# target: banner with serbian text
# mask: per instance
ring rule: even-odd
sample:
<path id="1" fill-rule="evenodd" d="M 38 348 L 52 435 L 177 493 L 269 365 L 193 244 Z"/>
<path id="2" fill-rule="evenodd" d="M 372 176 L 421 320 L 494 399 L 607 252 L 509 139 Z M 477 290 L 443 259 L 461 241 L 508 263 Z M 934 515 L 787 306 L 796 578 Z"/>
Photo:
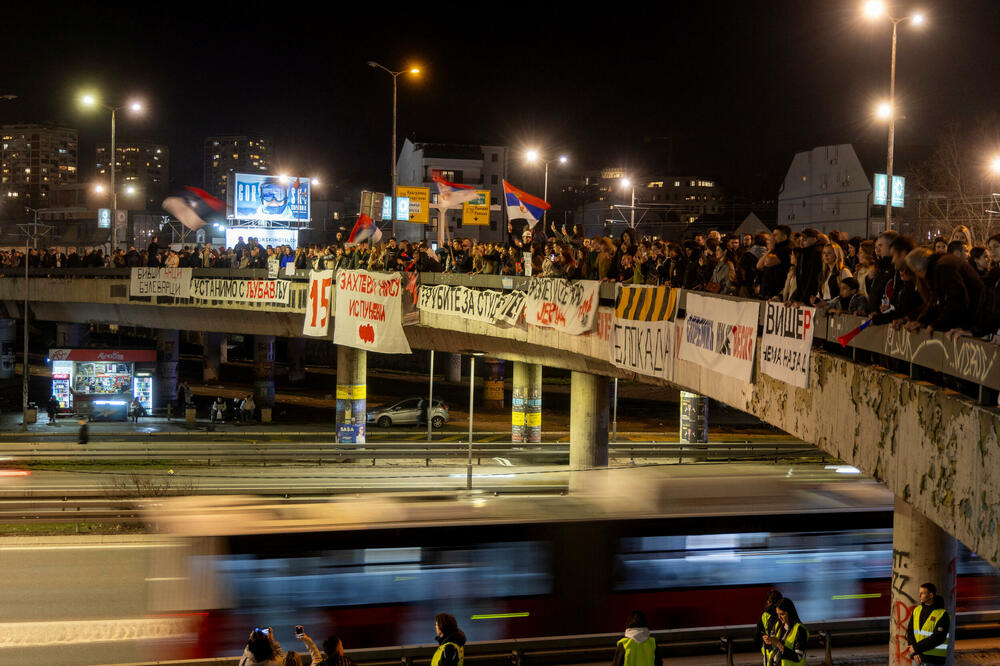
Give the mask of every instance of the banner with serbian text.
<path id="1" fill-rule="evenodd" d="M 328 338 L 330 318 L 333 314 L 331 310 L 334 275 L 334 270 L 315 271 L 310 271 L 310 283 L 307 295 L 307 303 L 303 326 L 303 336 Z"/>
<path id="2" fill-rule="evenodd" d="M 668 321 L 673 312 L 678 290 L 673 290 L 665 286 L 626 286 L 619 291 L 615 313 L 612 337 L 612 362 L 617 367 L 641 374 L 668 380 L 672 380 L 676 341 L 673 322 Z"/>
<path id="3" fill-rule="evenodd" d="M 515 290 L 506 293 L 502 296 L 494 316 L 495 323 L 510 326 L 516 326 L 521 318 L 524 309 L 526 293 L 522 290 Z"/>
<path id="4" fill-rule="evenodd" d="M 678 355 L 679 359 L 692 362 L 720 373 L 749 383 L 752 379 L 759 308 L 759 302 L 743 302 L 704 296 L 687 292 L 686 312 Z"/>
<path id="5" fill-rule="evenodd" d="M 422 285 L 420 289 L 419 310 L 428 312 L 456 316 L 466 319 L 488 323 L 510 323 L 511 318 L 515 324 L 523 308 L 524 292 L 505 292 L 497 290 L 478 290 L 456 285 Z"/>
<path id="6" fill-rule="evenodd" d="M 527 282 L 525 292 L 525 319 L 527 323 L 536 326 L 556 329 L 566 334 L 581 335 L 593 329 L 595 323 L 599 297 L 599 282 L 590 280 L 571 281 L 554 278 L 534 278 Z"/>
<path id="7" fill-rule="evenodd" d="M 362 270 L 338 270 L 336 276 L 336 302 L 334 324 L 334 340 L 335 344 L 384 353 L 407 354 L 411 352 L 403 329 L 401 299 L 403 288 L 399 273 L 375 273 Z"/>
<path id="8" fill-rule="evenodd" d="M 132 267 L 131 272 L 130 288 L 129 293 L 130 297 L 139 297 L 162 296 L 180 298 L 188 298 L 190 294 L 190 285 L 192 277 L 192 268 L 164 267 Z"/>
<path id="9" fill-rule="evenodd" d="M 811 351 L 814 333 L 815 307 L 787 307 L 780 303 L 767 302 L 763 324 L 760 355 L 760 368 L 763 373 L 797 387 L 808 388 Z"/>
<path id="10" fill-rule="evenodd" d="M 285 280 L 243 279 L 202 279 L 196 278 L 191 281 L 191 299 L 208 301 L 217 300 L 251 303 L 289 304 L 291 282 Z"/>

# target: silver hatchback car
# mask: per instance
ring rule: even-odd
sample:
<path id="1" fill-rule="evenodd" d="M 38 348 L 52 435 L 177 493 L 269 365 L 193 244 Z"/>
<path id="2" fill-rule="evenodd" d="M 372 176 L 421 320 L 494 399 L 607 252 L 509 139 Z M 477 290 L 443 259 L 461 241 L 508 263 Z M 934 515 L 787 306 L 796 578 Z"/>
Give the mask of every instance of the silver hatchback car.
<path id="1" fill-rule="evenodd" d="M 367 424 L 386 428 L 396 425 L 416 425 L 425 423 L 422 418 L 423 405 L 427 398 L 411 397 L 383 407 L 371 409 L 367 412 Z M 429 415 L 433 428 L 440 429 L 449 419 L 449 413 L 448 406 L 441 401 L 435 399 Z"/>

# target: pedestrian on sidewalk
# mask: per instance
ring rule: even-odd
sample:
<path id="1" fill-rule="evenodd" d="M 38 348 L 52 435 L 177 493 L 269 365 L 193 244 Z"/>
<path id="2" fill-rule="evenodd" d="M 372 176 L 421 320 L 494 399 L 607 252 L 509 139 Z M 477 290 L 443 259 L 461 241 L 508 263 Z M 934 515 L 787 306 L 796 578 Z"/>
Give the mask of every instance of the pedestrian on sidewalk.
<path id="1" fill-rule="evenodd" d="M 657 655 L 657 648 L 655 638 L 651 637 L 645 615 L 642 611 L 633 611 L 626 624 L 625 636 L 618 641 L 615 654 L 612 661 L 612 666 L 661 666 L 662 658 Z"/>
<path id="2" fill-rule="evenodd" d="M 88 423 L 86 418 L 81 418 L 78 422 L 80 426 L 78 433 L 78 445 L 84 445 L 88 444 L 89 440 L 89 434 Z"/>
<path id="3" fill-rule="evenodd" d="M 768 592 L 765 603 L 765 609 L 761 614 L 757 622 L 754 638 L 754 646 L 762 651 L 764 666 L 768 666 L 770 660 L 771 648 L 762 640 L 766 636 L 774 636 L 777 629 L 777 611 L 776 607 L 783 597 L 777 589 L 773 589 Z"/>
<path id="4" fill-rule="evenodd" d="M 464 666 L 464 646 L 466 642 L 466 635 L 458 628 L 455 616 L 445 613 L 441 613 L 435 616 L 435 623 L 436 637 L 439 647 L 433 655 L 431 663 L 436 666 Z"/>
<path id="5" fill-rule="evenodd" d="M 47 404 L 48 425 L 54 424 L 59 406 L 58 401 L 54 395 L 50 395 Z"/>
<path id="6" fill-rule="evenodd" d="M 253 394 L 249 392 L 242 402 L 240 407 L 241 419 L 244 423 L 251 423 L 254 419 L 256 407 Z"/>

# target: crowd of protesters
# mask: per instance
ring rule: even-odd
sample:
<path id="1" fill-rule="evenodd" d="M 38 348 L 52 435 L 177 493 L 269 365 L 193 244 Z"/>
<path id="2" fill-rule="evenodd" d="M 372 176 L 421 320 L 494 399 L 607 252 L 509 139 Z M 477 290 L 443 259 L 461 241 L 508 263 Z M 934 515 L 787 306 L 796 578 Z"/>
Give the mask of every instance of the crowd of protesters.
<path id="1" fill-rule="evenodd" d="M 725 236 L 714 230 L 678 243 L 640 236 L 630 228 L 613 238 L 604 236 L 586 237 L 580 228 L 550 225 L 548 235 L 509 225 L 507 242 L 476 242 L 467 238 L 455 238 L 439 249 L 426 242 L 388 240 L 375 244 L 345 242 L 340 235 L 330 245 L 264 247 L 254 238 L 240 239 L 233 247 L 161 245 L 155 236 L 145 249 L 116 250 L 108 256 L 100 248 L 81 253 L 46 249 L 29 251 L 29 268 L 81 268 L 158 266 L 204 268 L 264 269 L 277 264 L 283 272 L 289 262 L 297 269 L 358 269 L 554 277 L 611 281 L 626 284 L 665 285 L 728 295 L 814 305 L 830 312 L 846 312 L 872 317 L 874 323 L 947 331 L 955 335 L 992 336 L 1000 326 L 1000 235 L 989 238 L 985 245 L 976 246 L 968 229 L 960 226 L 949 238 L 939 237 L 923 246 L 907 236 L 888 230 L 869 240 L 834 231 L 826 235 L 810 228 L 795 232 L 781 224 L 769 232 Z M 24 266 L 23 251 L 0 252 L 0 266 Z"/>

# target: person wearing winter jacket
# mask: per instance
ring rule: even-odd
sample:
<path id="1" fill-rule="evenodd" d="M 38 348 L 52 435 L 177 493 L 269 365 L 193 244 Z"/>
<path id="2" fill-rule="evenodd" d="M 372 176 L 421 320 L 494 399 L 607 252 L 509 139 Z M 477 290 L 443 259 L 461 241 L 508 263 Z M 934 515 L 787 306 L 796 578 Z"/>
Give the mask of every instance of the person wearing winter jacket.
<path id="1" fill-rule="evenodd" d="M 265 629 L 254 629 L 251 633 L 243 654 L 238 666 L 284 666 L 285 655 L 280 645 L 273 637 L 273 629 L 267 628 Z"/>
<path id="2" fill-rule="evenodd" d="M 662 659 L 657 653 L 657 648 L 655 638 L 651 637 L 645 615 L 642 611 L 633 611 L 627 622 L 624 637 L 618 641 L 615 654 L 611 666 L 658 666 L 662 665 Z"/>
<path id="3" fill-rule="evenodd" d="M 464 666 L 464 648 L 466 641 L 466 635 L 458 628 L 455 616 L 445 613 L 439 613 L 435 618 L 436 639 L 439 645 L 432 658 L 431 666 Z"/>

